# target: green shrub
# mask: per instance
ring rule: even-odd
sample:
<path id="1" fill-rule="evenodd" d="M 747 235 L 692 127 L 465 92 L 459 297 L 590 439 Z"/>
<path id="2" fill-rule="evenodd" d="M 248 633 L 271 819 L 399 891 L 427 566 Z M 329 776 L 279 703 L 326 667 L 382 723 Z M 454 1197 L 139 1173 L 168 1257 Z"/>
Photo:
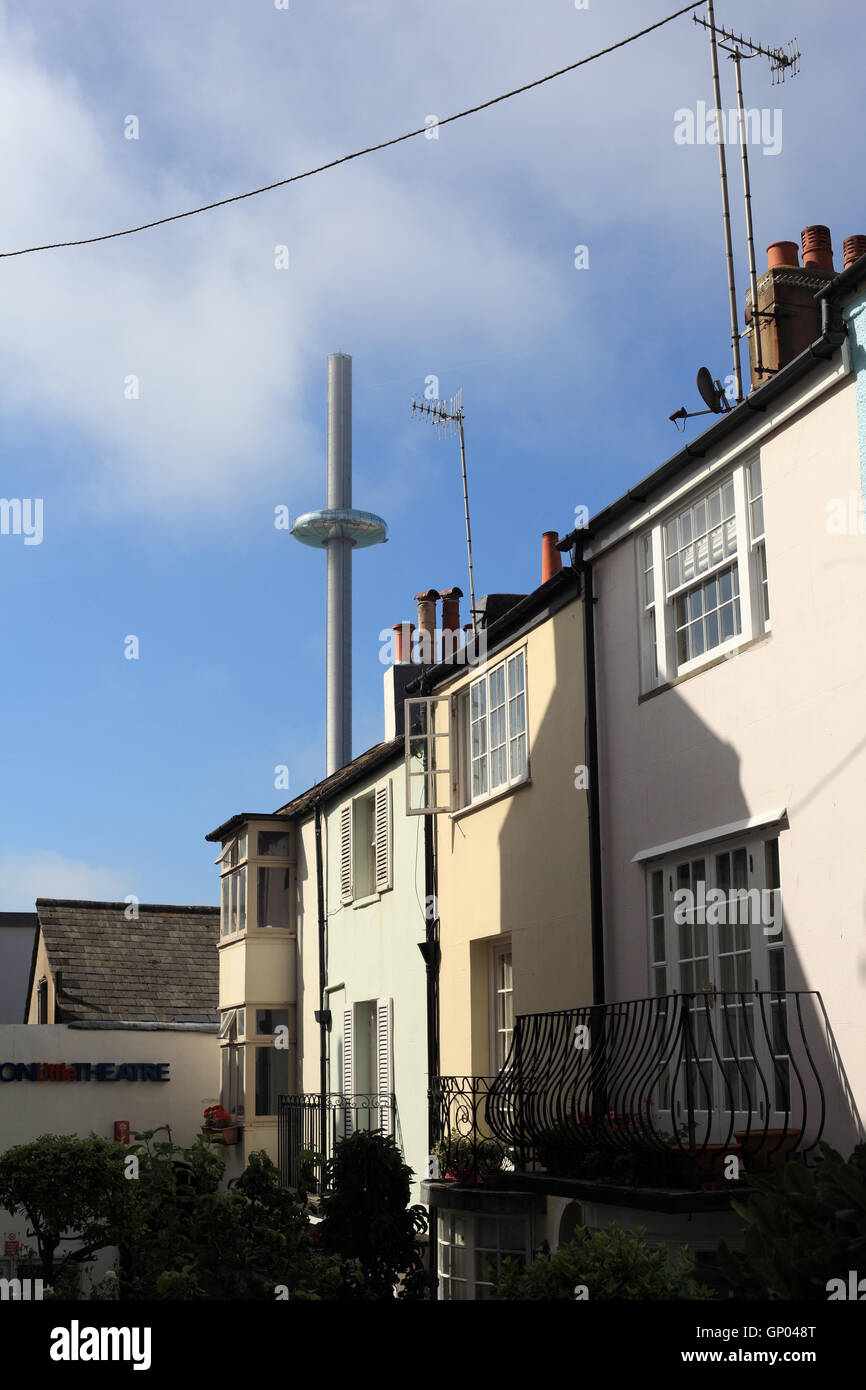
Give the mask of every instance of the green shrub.
<path id="1" fill-rule="evenodd" d="M 720 1290 L 746 1300 L 828 1300 L 827 1283 L 832 1279 L 847 1279 L 849 1269 L 866 1271 L 866 1144 L 859 1144 L 847 1160 L 826 1144 L 820 1144 L 821 1159 L 812 1170 L 793 1158 L 777 1166 L 774 1182 L 748 1179 L 749 1200 L 731 1202 L 747 1224 L 743 1249 L 732 1253 L 724 1243 L 719 1246 L 716 1266 L 705 1275 Z"/>
<path id="2" fill-rule="evenodd" d="M 318 1246 L 324 1254 L 337 1255 L 349 1266 L 355 1261 L 363 1275 L 363 1285 L 359 1285 L 356 1277 L 347 1281 L 339 1297 L 344 1298 L 389 1299 L 395 1296 L 405 1299 L 423 1299 L 430 1288 L 430 1280 L 423 1267 L 421 1250 L 415 1236 L 426 1229 L 427 1219 L 423 1206 L 409 1206 L 413 1171 L 404 1163 L 401 1151 L 393 1139 L 377 1131 L 358 1131 L 337 1144 L 334 1155 L 325 1168 Z"/>
<path id="3" fill-rule="evenodd" d="M 638 1229 L 632 1234 L 613 1225 L 604 1231 L 579 1230 L 573 1239 L 553 1253 L 542 1253 L 525 1267 L 514 1261 L 506 1261 L 496 1284 L 495 1298 L 506 1300 L 575 1301 L 578 1288 L 586 1286 L 588 1301 L 611 1300 L 665 1300 L 708 1299 L 713 1296 L 709 1289 L 693 1283 L 694 1269 L 684 1249 L 674 1264 L 668 1263 L 666 1250 L 654 1248 L 647 1244 L 644 1230 Z"/>

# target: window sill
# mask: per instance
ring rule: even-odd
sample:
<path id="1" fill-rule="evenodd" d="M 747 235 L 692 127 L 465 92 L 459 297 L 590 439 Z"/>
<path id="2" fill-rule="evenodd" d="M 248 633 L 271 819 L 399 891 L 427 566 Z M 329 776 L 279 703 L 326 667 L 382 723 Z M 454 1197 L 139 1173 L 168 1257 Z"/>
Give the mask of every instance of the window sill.
<path id="1" fill-rule="evenodd" d="M 675 677 L 652 689 L 638 694 L 638 704 L 645 702 L 733 659 L 743 653 L 769 640 L 772 635 L 772 629 L 768 626 L 764 631 L 740 644 Z"/>
<path id="2" fill-rule="evenodd" d="M 358 899 L 354 899 L 351 904 L 352 908 L 362 908 L 374 904 L 380 900 L 381 894 L 377 892 Z"/>
<path id="3" fill-rule="evenodd" d="M 523 788 L 531 784 L 531 776 L 527 774 L 524 778 L 482 799 L 476 801 L 449 814 L 449 819 L 455 822 L 473 813 L 481 810 L 509 796 Z"/>
<path id="4" fill-rule="evenodd" d="M 297 935 L 294 928 L 247 928 L 240 932 L 232 933 L 220 938 L 217 949 L 236 944 L 241 941 L 263 937 L 293 938 Z"/>

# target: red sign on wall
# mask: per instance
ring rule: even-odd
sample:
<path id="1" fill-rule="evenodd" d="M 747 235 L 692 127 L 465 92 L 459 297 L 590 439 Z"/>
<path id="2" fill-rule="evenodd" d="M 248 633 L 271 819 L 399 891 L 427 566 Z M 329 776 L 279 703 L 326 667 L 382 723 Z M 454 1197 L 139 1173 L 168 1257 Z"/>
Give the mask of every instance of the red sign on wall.
<path id="1" fill-rule="evenodd" d="M 11 1238 L 7 1237 L 4 1241 L 4 1256 L 15 1256 L 19 1254 L 20 1241 L 16 1238 Z"/>

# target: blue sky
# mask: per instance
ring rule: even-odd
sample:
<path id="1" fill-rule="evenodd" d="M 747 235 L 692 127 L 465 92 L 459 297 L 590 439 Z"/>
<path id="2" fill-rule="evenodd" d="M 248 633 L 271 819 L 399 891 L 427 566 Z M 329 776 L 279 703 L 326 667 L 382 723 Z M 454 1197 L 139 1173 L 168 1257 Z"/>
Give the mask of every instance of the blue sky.
<path id="1" fill-rule="evenodd" d="M 0 535 L 3 734 L 0 746 L 0 910 L 28 909 L 37 895 L 216 903 L 217 878 L 204 834 L 234 811 L 275 808 L 274 765 L 287 763 L 294 795 L 324 772 L 324 559 L 273 528 L 276 505 L 295 514 L 324 504 L 325 359 L 334 350 L 354 356 L 354 503 L 386 517 L 391 540 L 355 559 L 354 750 L 360 752 L 383 734 L 379 630 L 413 614 L 415 591 L 467 584 L 457 446 L 410 417 L 410 398 L 435 374 L 443 397 L 464 388 L 477 591 L 526 592 L 540 581 L 540 532 L 570 529 L 577 504 L 596 511 L 674 452 L 681 442 L 667 416 L 680 405 L 698 408 L 693 376 L 704 362 L 721 378 L 730 371 L 716 149 L 674 142 L 675 111 L 713 103 L 705 33 L 685 17 L 630 48 L 469 119 L 297 185 L 131 238 L 0 261 L 0 493 L 44 500 L 43 543 Z M 266 0 L 152 0 L 144 7 L 82 0 L 74 7 L 22 7 L 0 3 L 0 249 L 98 234 L 245 190 L 450 114 L 605 46 L 676 8 L 672 0 L 594 0 L 582 11 L 567 0 L 424 1 L 292 0 L 287 11 Z M 843 236 L 866 232 L 862 187 L 861 16 L 849 0 L 719 0 L 717 20 L 776 44 L 797 35 L 804 57 L 799 77 L 772 88 L 765 59 L 744 64 L 747 105 L 782 109 L 782 151 L 751 150 L 759 270 L 769 241 L 796 240 L 807 223 L 829 223 L 840 268 Z M 741 305 L 746 284 L 739 161 L 729 150 Z M 734 104 L 730 64 L 723 60 L 724 106 Z M 139 638 L 140 659 L 124 659 L 124 638 Z M 575 270 L 574 246 L 588 247 L 589 268 Z M 275 269 L 275 246 L 289 247 L 289 269 Z M 138 117 L 139 140 L 123 137 L 127 116 Z M 125 380 L 135 375 L 140 398 L 125 399 Z"/>

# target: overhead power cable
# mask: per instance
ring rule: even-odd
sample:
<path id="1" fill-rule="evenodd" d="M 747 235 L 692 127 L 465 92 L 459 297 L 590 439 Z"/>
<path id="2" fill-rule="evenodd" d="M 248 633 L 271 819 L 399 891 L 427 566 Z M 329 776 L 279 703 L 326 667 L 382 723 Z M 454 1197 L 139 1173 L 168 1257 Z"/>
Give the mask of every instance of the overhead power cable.
<path id="1" fill-rule="evenodd" d="M 311 169 L 240 194 L 234 195 L 185 211 L 117 231 L 75 240 L 53 242 L 0 253 L 0 258 L 9 258 L 46 250 L 91 244 L 127 236 L 250 198 L 313 176 L 348 162 L 428 133 L 431 127 L 427 125 L 343 156 Z M 435 126 L 442 126 L 462 119 L 562 76 L 630 44 L 701 6 L 704 0 L 694 0 L 689 4 L 660 20 L 603 49 L 547 75 L 438 121 Z"/>

